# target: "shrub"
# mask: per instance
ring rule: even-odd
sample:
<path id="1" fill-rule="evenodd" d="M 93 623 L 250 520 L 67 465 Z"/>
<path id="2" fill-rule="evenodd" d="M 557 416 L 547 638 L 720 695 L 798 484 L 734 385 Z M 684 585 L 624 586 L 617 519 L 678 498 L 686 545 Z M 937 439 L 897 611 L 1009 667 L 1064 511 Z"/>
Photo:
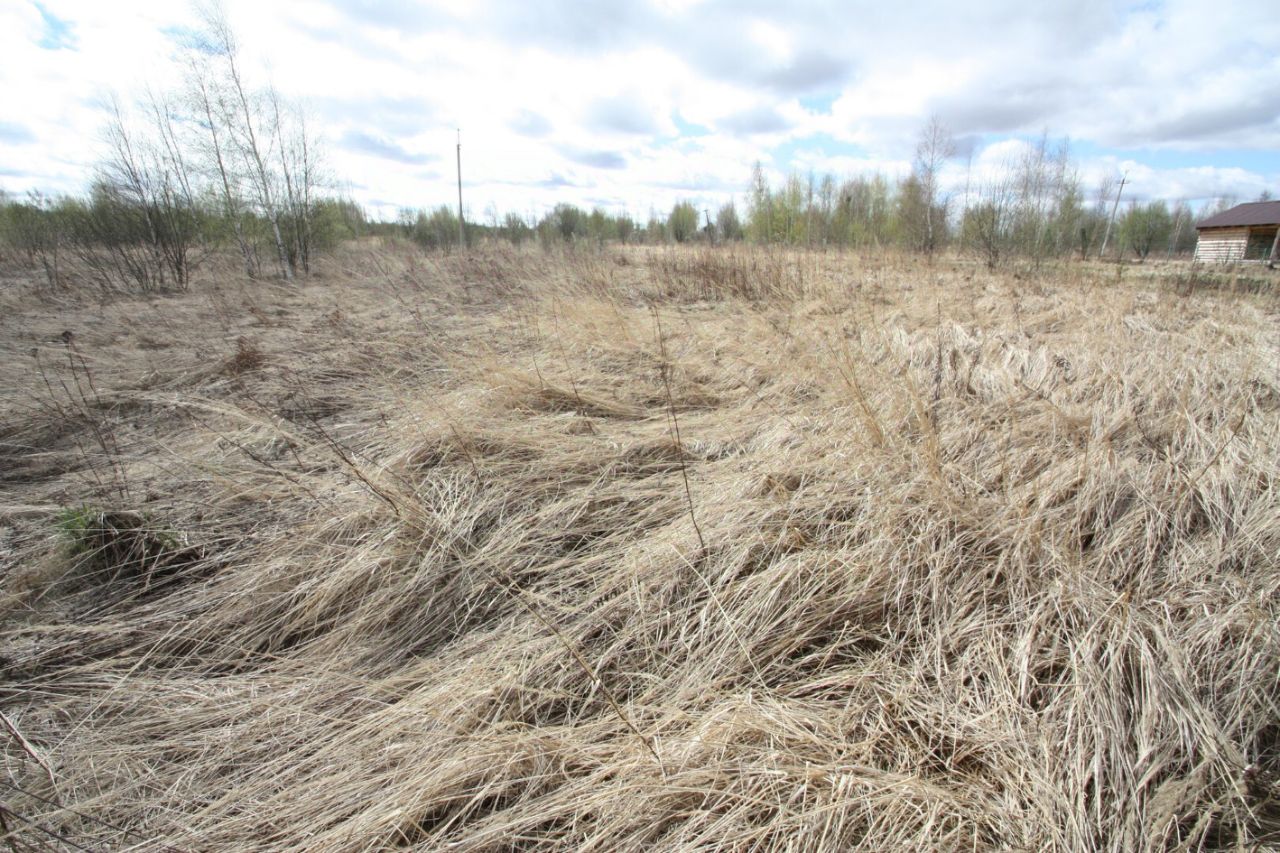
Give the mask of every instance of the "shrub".
<path id="1" fill-rule="evenodd" d="M 676 203 L 673 208 L 668 218 L 667 226 L 672 238 L 678 243 L 683 243 L 692 239 L 698 231 L 698 210 L 688 201 Z"/>

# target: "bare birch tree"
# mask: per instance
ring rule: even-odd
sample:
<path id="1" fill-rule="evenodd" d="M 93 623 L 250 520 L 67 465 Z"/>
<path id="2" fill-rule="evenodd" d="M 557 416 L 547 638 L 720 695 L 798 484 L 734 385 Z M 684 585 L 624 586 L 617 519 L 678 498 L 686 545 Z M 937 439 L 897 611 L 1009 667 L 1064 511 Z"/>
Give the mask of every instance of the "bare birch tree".
<path id="1" fill-rule="evenodd" d="M 939 235 L 946 227 L 946 210 L 949 200 L 940 196 L 939 178 L 941 170 L 947 160 L 954 156 L 956 148 L 954 138 L 949 129 L 934 115 L 929 118 L 919 137 L 915 151 L 912 174 L 919 186 L 923 218 L 922 249 L 932 257 L 940 242 Z"/>
<path id="2" fill-rule="evenodd" d="M 152 93 L 146 104 L 146 123 L 134 124 L 114 95 L 109 102 L 111 118 L 106 129 L 107 155 L 100 165 L 77 249 L 103 279 L 131 280 L 143 290 L 170 287 L 185 288 L 189 283 L 193 261 L 193 250 L 199 238 L 200 216 L 183 145 L 167 99 Z"/>
<path id="3" fill-rule="evenodd" d="M 304 112 L 298 108 L 282 107 L 280 95 L 274 86 L 270 86 L 266 94 L 273 122 L 273 132 L 278 142 L 278 152 L 284 189 L 284 207 L 289 228 L 288 243 L 290 263 L 297 268 L 309 273 L 312 239 L 313 197 L 317 186 L 318 174 L 314 148 L 308 137 L 308 130 Z"/>
<path id="4" fill-rule="evenodd" d="M 221 63 L 228 97 L 226 102 L 218 101 L 224 110 L 220 118 L 240 159 L 248 185 L 260 212 L 271 225 L 281 277 L 292 281 L 293 272 L 281 229 L 281 205 L 271 162 L 272 148 L 280 143 L 272 126 L 264 127 L 262 112 L 255 104 L 256 99 L 248 89 L 241 70 L 238 43 L 221 6 L 210 4 L 201 9 L 211 52 Z"/>
<path id="5" fill-rule="evenodd" d="M 990 269 L 994 270 L 1012 248 L 1017 199 L 1017 189 L 1007 166 L 994 176 L 983 182 L 977 191 L 977 200 L 967 209 L 962 226 L 966 243 L 976 247 Z"/>
<path id="6" fill-rule="evenodd" d="M 228 142 L 223 120 L 227 110 L 223 93 L 215 88 L 203 47 L 195 47 L 188 63 L 188 92 L 196 123 L 208 137 L 203 149 L 209 172 L 216 177 L 216 190 L 223 216 L 231 225 L 247 276 L 255 279 L 259 270 L 257 254 L 245 230 L 245 207 L 240 186 L 239 176 L 234 173 L 228 160 Z"/>

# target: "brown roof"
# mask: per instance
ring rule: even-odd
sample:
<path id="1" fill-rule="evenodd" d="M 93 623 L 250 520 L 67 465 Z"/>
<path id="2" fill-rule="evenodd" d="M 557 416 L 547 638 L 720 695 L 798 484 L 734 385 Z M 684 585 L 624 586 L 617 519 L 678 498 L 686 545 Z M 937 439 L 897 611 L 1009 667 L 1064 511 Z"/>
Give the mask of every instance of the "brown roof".
<path id="1" fill-rule="evenodd" d="M 1196 224 L 1197 229 L 1220 227 L 1264 225 L 1280 224 L 1280 201 L 1267 201 L 1240 204 Z"/>

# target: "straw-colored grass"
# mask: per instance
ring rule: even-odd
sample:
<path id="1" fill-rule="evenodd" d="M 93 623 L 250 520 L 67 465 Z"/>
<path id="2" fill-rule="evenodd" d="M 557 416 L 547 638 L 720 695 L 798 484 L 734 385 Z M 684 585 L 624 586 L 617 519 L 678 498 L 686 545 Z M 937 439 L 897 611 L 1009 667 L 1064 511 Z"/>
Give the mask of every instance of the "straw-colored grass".
<path id="1" fill-rule="evenodd" d="M 1280 842 L 1280 305 L 1267 288 L 1193 288 L 1184 272 L 1078 267 L 993 275 L 961 262 L 726 249 L 565 255 L 493 250 L 442 259 L 387 245 L 349 249 L 297 288 L 242 281 L 219 269 L 180 298 L 51 304 L 16 288 L 0 295 L 0 709 L 4 716 L 0 812 L 15 849 L 420 850 L 1029 850 L 1251 849 Z"/>

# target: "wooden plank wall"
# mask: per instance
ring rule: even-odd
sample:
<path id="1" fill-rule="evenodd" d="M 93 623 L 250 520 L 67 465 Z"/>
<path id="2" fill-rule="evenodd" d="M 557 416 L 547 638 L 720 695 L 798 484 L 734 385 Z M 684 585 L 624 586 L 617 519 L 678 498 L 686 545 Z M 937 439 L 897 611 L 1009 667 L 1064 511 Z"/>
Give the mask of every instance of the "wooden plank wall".
<path id="1" fill-rule="evenodd" d="M 1205 229 L 1199 233 L 1194 260 L 1208 262 L 1230 262 L 1242 260 L 1245 255 L 1249 231 L 1247 227 L 1229 228 Z"/>

